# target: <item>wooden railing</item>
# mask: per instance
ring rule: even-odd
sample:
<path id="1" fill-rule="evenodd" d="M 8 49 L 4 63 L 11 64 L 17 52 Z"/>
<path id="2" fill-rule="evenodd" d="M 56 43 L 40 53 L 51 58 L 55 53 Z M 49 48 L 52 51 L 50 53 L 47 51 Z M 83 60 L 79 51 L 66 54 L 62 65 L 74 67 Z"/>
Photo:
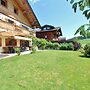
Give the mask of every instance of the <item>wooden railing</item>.
<path id="1" fill-rule="evenodd" d="M 6 31 L 11 31 L 9 32 L 13 31 L 12 32 L 14 31 L 18 33 L 22 33 L 26 35 L 27 36 L 32 36 L 36 33 L 32 31 L 30 31 L 22 27 L 12 24 L 9 23 L 4 21 L 0 20 L 0 28 L 5 30 Z"/>

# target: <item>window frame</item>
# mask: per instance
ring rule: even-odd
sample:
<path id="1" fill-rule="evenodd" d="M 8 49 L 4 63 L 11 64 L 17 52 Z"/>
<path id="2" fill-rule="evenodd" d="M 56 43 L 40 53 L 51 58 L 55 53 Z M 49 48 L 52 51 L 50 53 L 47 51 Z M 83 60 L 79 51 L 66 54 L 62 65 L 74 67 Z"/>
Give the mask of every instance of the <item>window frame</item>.
<path id="1" fill-rule="evenodd" d="M 18 8 L 14 6 L 14 13 L 18 15 Z"/>
<path id="2" fill-rule="evenodd" d="M 5 7 L 7 8 L 7 0 L 0 0 L 0 4 Z"/>

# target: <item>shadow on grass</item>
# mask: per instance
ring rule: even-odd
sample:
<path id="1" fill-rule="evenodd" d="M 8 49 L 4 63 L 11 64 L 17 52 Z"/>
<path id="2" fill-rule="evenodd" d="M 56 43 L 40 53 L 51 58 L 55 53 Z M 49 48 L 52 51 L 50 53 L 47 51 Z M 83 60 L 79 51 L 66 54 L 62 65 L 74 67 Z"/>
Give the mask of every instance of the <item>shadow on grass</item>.
<path id="1" fill-rule="evenodd" d="M 79 56 L 79 57 L 86 58 L 90 58 L 90 56 L 80 55 Z"/>

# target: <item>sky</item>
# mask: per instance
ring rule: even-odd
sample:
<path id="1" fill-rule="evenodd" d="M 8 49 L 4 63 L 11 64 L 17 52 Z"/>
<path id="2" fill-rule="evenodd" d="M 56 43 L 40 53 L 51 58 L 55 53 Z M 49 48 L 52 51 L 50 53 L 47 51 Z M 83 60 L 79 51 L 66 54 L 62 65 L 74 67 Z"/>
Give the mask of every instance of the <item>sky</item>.
<path id="1" fill-rule="evenodd" d="M 75 32 L 79 27 L 80 26 L 86 23 L 88 23 L 87 19 L 86 19 L 80 10 L 77 10 L 77 14 L 76 12 L 75 14 L 70 3 L 68 2 L 66 1 L 68 0 L 28 0 L 35 14 L 41 25 L 42 26 L 46 24 L 55 26 L 56 27 L 61 27 L 62 33 L 63 33 L 63 37 L 66 37 L 67 39 L 73 37 Z"/>

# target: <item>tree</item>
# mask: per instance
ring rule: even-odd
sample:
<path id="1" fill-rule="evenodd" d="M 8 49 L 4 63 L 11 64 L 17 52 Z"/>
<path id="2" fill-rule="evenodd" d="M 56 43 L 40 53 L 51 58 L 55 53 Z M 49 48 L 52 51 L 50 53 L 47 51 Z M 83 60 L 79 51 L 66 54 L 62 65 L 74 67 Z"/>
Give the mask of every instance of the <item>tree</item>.
<path id="1" fill-rule="evenodd" d="M 71 5 L 72 3 L 72 8 L 73 8 L 75 13 L 76 13 L 78 6 L 79 8 L 83 13 L 87 19 L 90 19 L 90 0 L 70 0 L 70 1 Z M 69 0 L 66 0 L 68 1 L 69 1 Z"/>
<path id="2" fill-rule="evenodd" d="M 78 7 L 81 12 L 82 10 L 82 14 L 85 15 L 85 16 L 89 21 L 90 17 L 90 0 L 68 0 L 66 1 L 70 1 L 70 2 L 72 5 L 72 7 L 75 13 L 76 13 L 77 9 Z M 77 31 L 76 30 L 75 35 L 78 33 L 81 33 L 79 34 L 85 37 L 86 37 L 90 36 L 90 21 L 89 24 L 85 24 L 79 27 Z"/>
<path id="3" fill-rule="evenodd" d="M 74 35 L 78 34 L 78 33 L 83 36 L 86 37 L 90 37 L 90 22 L 89 24 L 85 24 L 79 27 L 75 33 Z"/>

